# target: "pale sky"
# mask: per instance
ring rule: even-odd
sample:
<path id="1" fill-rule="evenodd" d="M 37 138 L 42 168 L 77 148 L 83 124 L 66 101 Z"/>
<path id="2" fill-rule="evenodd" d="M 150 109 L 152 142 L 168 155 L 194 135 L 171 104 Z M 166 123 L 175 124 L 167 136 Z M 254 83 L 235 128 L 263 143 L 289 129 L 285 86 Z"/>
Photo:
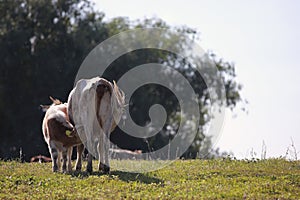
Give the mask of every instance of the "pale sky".
<path id="1" fill-rule="evenodd" d="M 172 25 L 184 25 L 197 29 L 200 33 L 200 40 L 199 45 L 206 50 L 211 50 L 226 61 L 234 62 L 239 82 L 244 86 L 242 94 L 249 102 L 248 108 L 249 114 L 238 112 L 237 118 L 232 118 L 232 114 L 229 110 L 226 116 L 224 127 L 219 140 L 215 146 L 226 151 L 232 151 L 237 158 L 251 158 L 250 153 L 252 149 L 257 153 L 257 157 L 261 156 L 263 140 L 267 148 L 267 157 L 275 157 L 284 156 L 292 138 L 298 153 L 298 160 L 300 156 L 300 69 L 299 63 L 300 53 L 300 1 L 294 0 L 267 0 L 263 1 L 255 0 L 242 1 L 238 0 L 187 0 L 183 1 L 177 0 L 128 0 L 124 1 L 110 0 L 94 0 L 96 4 L 96 9 L 104 12 L 107 20 L 114 17 L 125 16 L 132 20 L 148 17 L 158 17 Z"/>

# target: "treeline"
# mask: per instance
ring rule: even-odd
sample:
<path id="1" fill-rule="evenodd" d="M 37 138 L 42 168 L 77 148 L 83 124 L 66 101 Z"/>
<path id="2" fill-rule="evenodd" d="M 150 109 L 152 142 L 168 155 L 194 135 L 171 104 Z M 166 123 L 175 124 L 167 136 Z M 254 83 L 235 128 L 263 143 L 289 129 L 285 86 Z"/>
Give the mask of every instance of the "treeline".
<path id="1" fill-rule="evenodd" d="M 47 147 L 42 137 L 41 125 L 44 114 L 39 108 L 39 104 L 50 104 L 49 95 L 66 102 L 69 93 L 72 89 L 77 71 L 86 55 L 98 44 L 111 36 L 123 31 L 136 28 L 149 27 L 175 28 L 169 26 L 160 19 L 148 19 L 141 21 L 131 21 L 124 17 L 116 18 L 106 22 L 104 13 L 93 10 L 93 5 L 87 0 L 59 0 L 55 1 L 41 0 L 0 0 L 0 120 L 0 157 L 5 159 L 19 157 L 19 152 L 21 147 L 26 160 L 35 155 L 40 154 L 49 155 Z M 151 62 L 162 63 L 171 58 L 179 64 L 178 70 L 185 74 L 196 89 L 200 99 L 205 93 L 206 86 L 199 74 L 189 75 L 192 69 L 187 67 L 187 63 L 168 52 L 149 49 L 145 51 L 135 51 L 122 56 L 112 63 L 104 77 L 110 80 L 117 80 L 127 71 L 137 65 Z M 133 118 L 138 125 L 145 125 L 149 120 L 148 111 L 150 106 L 157 103 L 164 105 L 168 113 L 168 122 L 176 122 L 176 110 L 178 102 L 173 94 L 165 88 L 154 85 L 148 85 L 138 90 L 131 100 L 130 109 Z M 132 137 L 124 133 L 120 129 L 116 129 L 110 139 L 118 146 L 127 149 L 149 151 L 149 144 L 151 149 L 158 149 L 169 141 L 170 135 L 166 125 L 160 133 L 146 141 Z M 240 88 L 235 79 L 234 66 L 222 61 L 215 61 L 218 67 L 222 72 L 226 86 L 227 100 L 226 105 L 233 108 L 241 99 L 239 94 Z M 202 150 L 208 152 L 211 146 L 209 138 L 205 139 L 205 135 L 201 131 L 195 141 L 184 156 L 194 159 L 202 145 Z M 192 37 L 197 36 L 197 32 L 187 27 L 175 27 L 180 31 Z M 198 127 L 203 127 L 209 120 L 202 120 Z M 206 115 L 205 110 L 200 116 Z"/>

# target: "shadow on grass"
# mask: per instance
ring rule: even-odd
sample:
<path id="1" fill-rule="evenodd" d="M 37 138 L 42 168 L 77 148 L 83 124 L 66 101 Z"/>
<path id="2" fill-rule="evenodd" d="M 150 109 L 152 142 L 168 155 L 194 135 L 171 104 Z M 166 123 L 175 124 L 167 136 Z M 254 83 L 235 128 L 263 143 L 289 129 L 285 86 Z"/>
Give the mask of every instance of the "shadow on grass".
<path id="1" fill-rule="evenodd" d="M 118 176 L 120 180 L 128 182 L 132 181 L 136 181 L 147 184 L 156 183 L 163 183 L 163 180 L 153 177 L 140 173 L 125 172 L 121 171 L 112 171 L 111 174 L 112 175 Z"/>
<path id="2" fill-rule="evenodd" d="M 121 180 L 127 182 L 136 181 L 147 184 L 156 183 L 156 184 L 161 183 L 163 183 L 163 180 L 153 177 L 140 173 L 136 173 L 120 171 L 111 171 L 109 175 L 107 176 L 111 177 L 116 176 Z M 101 176 L 108 175 L 102 172 L 95 172 L 89 173 L 85 171 L 74 171 L 68 174 L 72 176 L 73 177 L 79 178 L 81 179 L 86 178 L 90 176 Z"/>

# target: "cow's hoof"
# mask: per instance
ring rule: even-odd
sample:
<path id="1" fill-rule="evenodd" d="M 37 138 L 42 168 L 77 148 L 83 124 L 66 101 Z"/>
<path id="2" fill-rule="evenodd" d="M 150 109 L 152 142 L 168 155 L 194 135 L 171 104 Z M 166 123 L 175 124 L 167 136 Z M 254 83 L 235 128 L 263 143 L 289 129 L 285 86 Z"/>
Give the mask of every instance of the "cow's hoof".
<path id="1" fill-rule="evenodd" d="M 110 167 L 102 163 L 100 163 L 99 170 L 100 171 L 101 171 L 106 174 L 109 174 L 110 172 Z"/>
<path id="2" fill-rule="evenodd" d="M 76 166 L 75 171 L 81 171 L 82 167 L 80 166 L 81 167 L 77 167 Z"/>
<path id="3" fill-rule="evenodd" d="M 92 171 L 92 166 L 90 166 L 88 165 L 86 169 L 87 173 L 92 173 L 93 169 Z"/>
<path id="4" fill-rule="evenodd" d="M 52 170 L 54 172 L 58 172 L 58 167 L 53 167 Z"/>

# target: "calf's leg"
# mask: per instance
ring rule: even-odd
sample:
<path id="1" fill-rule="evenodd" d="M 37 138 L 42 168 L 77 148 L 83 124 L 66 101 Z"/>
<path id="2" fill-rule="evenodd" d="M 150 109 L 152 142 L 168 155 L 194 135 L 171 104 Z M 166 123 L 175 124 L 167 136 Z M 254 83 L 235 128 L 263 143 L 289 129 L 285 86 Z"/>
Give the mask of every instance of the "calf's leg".
<path id="1" fill-rule="evenodd" d="M 58 163 L 59 163 L 58 159 L 59 161 L 59 153 L 54 142 L 50 141 L 49 148 L 51 156 L 52 162 L 52 170 L 53 172 L 57 172 L 59 168 Z"/>
<path id="2" fill-rule="evenodd" d="M 58 155 L 57 162 L 58 170 L 62 169 L 61 168 L 62 152 L 59 148 L 58 150 Z"/>
<path id="3" fill-rule="evenodd" d="M 71 172 L 72 170 L 72 162 L 71 164 L 72 159 L 72 155 L 73 147 L 69 147 L 67 150 L 67 168 L 68 172 Z"/>
<path id="4" fill-rule="evenodd" d="M 68 148 L 63 147 L 62 156 L 63 163 L 62 167 L 62 171 L 65 172 L 67 172 L 67 167 L 68 153 Z"/>

